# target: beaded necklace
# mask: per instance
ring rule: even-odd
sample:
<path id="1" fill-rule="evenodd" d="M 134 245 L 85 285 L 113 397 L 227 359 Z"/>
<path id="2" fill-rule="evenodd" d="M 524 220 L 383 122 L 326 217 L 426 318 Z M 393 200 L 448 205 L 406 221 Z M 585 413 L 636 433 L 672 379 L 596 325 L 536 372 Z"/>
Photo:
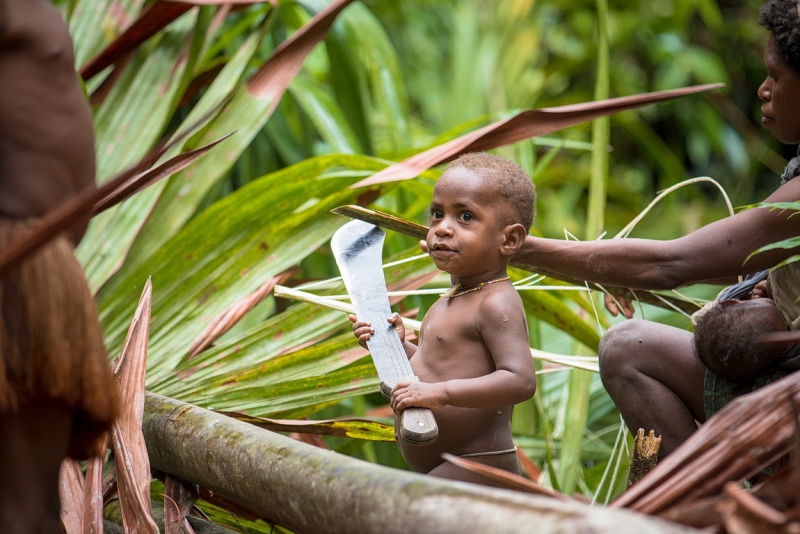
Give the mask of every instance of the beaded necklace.
<path id="1" fill-rule="evenodd" d="M 482 289 L 485 286 L 495 283 L 509 280 L 511 278 L 506 274 L 500 274 L 473 285 L 467 286 L 463 286 L 459 283 L 455 284 L 446 291 L 440 295 L 443 298 L 453 298 Z"/>

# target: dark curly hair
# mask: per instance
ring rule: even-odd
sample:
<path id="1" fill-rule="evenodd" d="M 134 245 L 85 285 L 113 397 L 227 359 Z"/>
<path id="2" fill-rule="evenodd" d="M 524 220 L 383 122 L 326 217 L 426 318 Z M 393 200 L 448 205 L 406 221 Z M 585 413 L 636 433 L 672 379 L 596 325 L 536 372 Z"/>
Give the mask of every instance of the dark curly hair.
<path id="1" fill-rule="evenodd" d="M 800 14 L 798 10 L 799 3 L 795 0 L 771 0 L 760 8 L 760 24 L 770 31 L 774 38 L 776 46 L 782 58 L 796 71 L 800 71 Z"/>
<path id="2" fill-rule="evenodd" d="M 506 218 L 509 222 L 522 224 L 526 232 L 529 232 L 535 218 L 535 203 L 536 197 L 535 188 L 530 177 L 519 165 L 504 158 L 484 152 L 465 153 L 451 163 L 448 168 L 464 168 L 469 170 L 485 172 L 493 179 L 499 193 L 505 200 L 511 209 Z"/>

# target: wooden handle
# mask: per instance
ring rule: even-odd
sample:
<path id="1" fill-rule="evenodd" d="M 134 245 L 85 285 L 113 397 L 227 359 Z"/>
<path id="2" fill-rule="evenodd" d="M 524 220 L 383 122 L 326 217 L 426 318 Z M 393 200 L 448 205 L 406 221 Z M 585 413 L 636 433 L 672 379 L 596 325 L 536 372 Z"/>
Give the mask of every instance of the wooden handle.
<path id="1" fill-rule="evenodd" d="M 434 441 L 438 436 L 438 427 L 434 417 L 430 409 L 413 407 L 403 411 L 400 416 L 400 435 L 407 441 L 416 445 L 427 445 Z"/>
<path id="2" fill-rule="evenodd" d="M 404 439 L 413 444 L 420 445 L 426 445 L 430 443 L 438 437 L 438 427 L 434 417 L 430 409 L 413 407 L 403 411 L 400 416 L 400 434 Z M 380 390 L 382 394 L 387 400 L 391 400 L 391 392 L 398 383 L 408 383 L 419 382 L 419 378 L 413 375 L 405 377 L 395 378 L 380 383 Z"/>

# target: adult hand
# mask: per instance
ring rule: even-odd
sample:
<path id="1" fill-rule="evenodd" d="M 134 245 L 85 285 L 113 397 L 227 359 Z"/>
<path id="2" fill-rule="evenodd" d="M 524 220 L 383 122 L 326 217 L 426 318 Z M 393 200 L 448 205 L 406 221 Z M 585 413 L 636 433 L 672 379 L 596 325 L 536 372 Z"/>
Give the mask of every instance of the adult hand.
<path id="1" fill-rule="evenodd" d="M 621 312 L 626 318 L 631 319 L 635 311 L 631 301 L 624 297 L 616 296 L 606 293 L 604 296 L 604 303 L 607 310 L 615 317 Z"/>

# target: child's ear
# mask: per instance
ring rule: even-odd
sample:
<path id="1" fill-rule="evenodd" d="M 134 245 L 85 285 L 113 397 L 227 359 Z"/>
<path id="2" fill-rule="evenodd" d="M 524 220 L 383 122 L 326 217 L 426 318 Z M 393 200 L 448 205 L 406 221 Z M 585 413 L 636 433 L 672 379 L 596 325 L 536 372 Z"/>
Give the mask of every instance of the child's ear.
<path id="1" fill-rule="evenodd" d="M 514 255 L 521 247 L 525 240 L 527 233 L 522 225 L 518 223 L 506 226 L 503 230 L 504 238 L 500 248 L 501 254 L 506 255 Z"/>

